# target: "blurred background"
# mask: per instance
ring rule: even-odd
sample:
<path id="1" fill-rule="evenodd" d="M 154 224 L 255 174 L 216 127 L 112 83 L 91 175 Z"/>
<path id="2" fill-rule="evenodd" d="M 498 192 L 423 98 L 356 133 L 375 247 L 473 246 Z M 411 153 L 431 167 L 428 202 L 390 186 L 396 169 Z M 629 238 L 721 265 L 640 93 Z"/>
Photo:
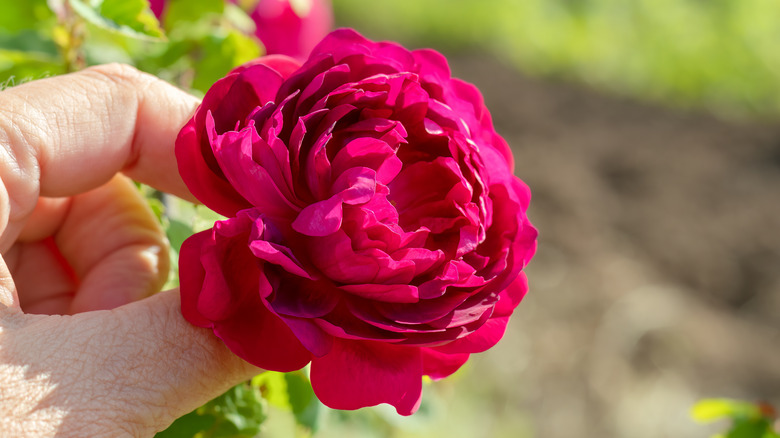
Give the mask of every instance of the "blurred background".
<path id="1" fill-rule="evenodd" d="M 426 384 L 423 407 L 411 418 L 400 418 L 387 406 L 352 412 L 322 410 L 316 437 L 568 438 L 572 437 L 681 438 L 708 437 L 726 424 L 702 425 L 692 421 L 688 412 L 697 400 L 713 396 L 780 403 L 780 0 L 331 0 L 336 25 L 353 27 L 371 39 L 396 40 L 411 48 L 432 47 L 448 55 L 454 75 L 479 86 L 499 132 L 514 149 L 517 175 L 531 187 L 534 196 L 529 213 L 540 234 L 538 254 L 526 269 L 532 290 L 519 306 L 503 340 L 494 349 L 476 356 L 452 378 Z M 107 61 L 128 62 L 198 94 L 236 65 L 262 54 L 262 49 L 249 16 L 226 2 L 211 0 L 169 0 L 161 30 L 142 20 L 123 22 L 122 8 L 104 8 L 96 21 L 74 25 L 64 0 L 0 0 L 0 82 L 6 86 Z M 292 437 L 295 418 L 275 412 L 273 405 L 261 436 Z M 165 30 L 167 42 L 145 42 Z M 74 0 L 67 4 L 98 5 L 100 1 Z M 204 10 L 213 16 L 208 24 L 199 17 Z"/>

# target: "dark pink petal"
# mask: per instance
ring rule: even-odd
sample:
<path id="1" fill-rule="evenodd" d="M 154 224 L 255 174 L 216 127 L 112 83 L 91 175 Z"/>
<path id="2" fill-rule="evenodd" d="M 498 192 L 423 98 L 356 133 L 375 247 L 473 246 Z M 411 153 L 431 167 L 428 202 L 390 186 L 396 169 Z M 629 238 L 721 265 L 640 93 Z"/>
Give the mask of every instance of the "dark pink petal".
<path id="1" fill-rule="evenodd" d="M 261 64 L 266 66 L 280 74 L 283 79 L 287 79 L 300 68 L 301 64 L 299 61 L 289 56 L 282 54 L 268 54 L 240 66 L 233 70 L 233 72 L 239 72 L 254 65 Z"/>
<path id="2" fill-rule="evenodd" d="M 381 285 L 383 284 L 356 284 L 354 285 L 346 285 L 340 286 L 340 289 L 357 296 L 368 299 L 382 302 L 399 303 L 414 303 L 420 300 L 417 291 L 417 287 L 411 285 L 401 284 Z"/>
<path id="3" fill-rule="evenodd" d="M 448 354 L 440 352 L 436 347 L 425 347 L 421 349 L 423 361 L 423 374 L 428 376 L 435 380 L 444 378 L 452 374 L 460 368 L 467 361 L 470 356 L 468 353 L 462 353 Z"/>
<path id="4" fill-rule="evenodd" d="M 179 257 L 179 269 L 181 304 L 182 314 L 186 320 L 195 325 L 202 327 L 211 327 L 211 322 L 200 314 L 197 309 L 198 298 L 202 289 L 203 283 L 205 276 L 205 271 L 200 261 L 200 255 L 205 246 L 213 245 L 213 239 L 211 230 L 205 230 L 190 237 L 182 244 Z"/>
<path id="5" fill-rule="evenodd" d="M 293 229 L 302 234 L 309 236 L 326 236 L 334 233 L 340 228 L 342 220 L 342 203 L 341 196 L 337 194 L 323 201 L 316 202 L 305 207 L 298 215 L 292 224 Z"/>
<path id="6" fill-rule="evenodd" d="M 217 175 L 207 163 L 192 119 L 180 132 L 176 141 L 175 153 L 177 158 L 178 170 L 191 193 L 208 207 L 225 216 L 231 216 L 240 210 L 251 207 L 250 203 L 243 198 L 224 177 L 221 173 Z M 214 159 L 210 149 L 208 153 Z"/>
<path id="7" fill-rule="evenodd" d="M 344 203 L 352 205 L 362 204 L 368 202 L 374 195 L 376 191 L 376 172 L 372 169 L 364 167 L 355 167 L 346 170 L 337 177 L 333 185 L 333 193 L 339 195 Z"/>
<path id="8" fill-rule="evenodd" d="M 521 273 L 515 282 L 508 288 L 499 294 L 499 299 L 494 312 L 490 319 L 481 327 L 471 334 L 467 336 L 437 348 L 441 352 L 450 354 L 463 353 L 473 353 L 485 351 L 493 346 L 502 338 L 512 312 L 517 306 L 527 291 L 527 282 L 524 274 Z"/>
<path id="9" fill-rule="evenodd" d="M 323 280 L 314 281 L 279 272 L 270 272 L 267 268 L 265 274 L 270 275 L 277 274 L 279 279 L 274 295 L 266 300 L 269 304 L 270 309 L 279 314 L 302 318 L 315 318 L 327 315 L 338 305 L 341 293 L 331 282 Z"/>
<path id="10" fill-rule="evenodd" d="M 363 37 L 354 30 L 342 28 L 343 29 L 337 29 L 330 33 L 312 50 L 309 61 L 304 65 L 307 65 L 319 56 L 324 54 L 334 56 L 339 61 L 338 54 L 341 53 L 370 55 L 371 51 L 370 47 L 373 43 Z"/>
<path id="11" fill-rule="evenodd" d="M 451 73 L 446 58 L 438 52 L 430 49 L 420 49 L 412 52 L 415 62 L 415 67 L 414 71 L 419 74 L 423 83 L 430 84 L 438 84 L 439 88 L 442 84 L 447 84 L 450 79 Z M 434 97 L 439 98 L 438 92 Z"/>
<path id="12" fill-rule="evenodd" d="M 253 365 L 269 370 L 284 372 L 298 370 L 307 364 L 311 358 L 311 354 L 301 343 L 286 324 L 277 316 L 268 311 L 260 301 L 259 295 L 253 305 L 247 305 L 238 313 L 229 319 L 214 324 L 214 332 L 226 345 L 232 352 Z"/>
<path id="13" fill-rule="evenodd" d="M 251 15 L 256 25 L 256 36 L 263 42 L 267 53 L 288 55 L 300 59 L 304 59 L 316 44 L 326 35 L 333 25 L 333 17 L 329 0 L 313 0 L 303 3 L 311 7 L 306 10 L 297 12 L 292 6 L 292 2 L 288 0 L 260 0 Z"/>
<path id="14" fill-rule="evenodd" d="M 167 2 L 167 0 L 149 0 L 150 9 L 151 9 L 155 16 L 159 19 L 161 19 L 163 14 L 164 8 Z"/>
<path id="15" fill-rule="evenodd" d="M 376 174 L 376 180 L 385 185 L 392 181 L 400 171 L 403 165 L 400 159 L 396 156 L 393 148 L 382 140 L 369 137 L 360 137 L 347 143 L 336 155 L 331 164 L 334 174 L 340 174 L 353 167 L 366 167 L 375 170 Z"/>
<path id="16" fill-rule="evenodd" d="M 309 279 L 311 278 L 309 274 L 301 264 L 294 256 L 289 249 L 274 243 L 262 240 L 255 240 L 249 243 L 249 248 L 256 258 L 279 266 L 287 272 L 294 275 Z"/>
<path id="17" fill-rule="evenodd" d="M 331 351 L 334 338 L 319 327 L 313 320 L 305 318 L 292 317 L 284 315 L 279 316 L 288 326 L 292 330 L 296 337 L 306 349 L 310 351 L 315 357 L 322 357 Z"/>
<path id="18" fill-rule="evenodd" d="M 312 359 L 311 379 L 314 392 L 324 404 L 335 409 L 353 409 L 385 403 L 392 404 L 400 415 L 410 415 L 418 409 L 422 394 L 422 362 L 420 349 L 415 347 L 395 346 L 390 344 L 367 341 L 350 341 L 338 339 L 334 342 L 331 352 L 322 357 Z"/>
<path id="19" fill-rule="evenodd" d="M 232 131 L 216 136 L 213 141 L 214 154 L 224 172 L 225 176 L 238 191 L 257 208 L 265 214 L 274 217 L 292 218 L 299 209 L 284 195 L 287 191 L 283 181 L 278 181 L 263 167 L 253 160 L 253 147 L 255 143 L 264 143 L 255 130 L 252 123 L 248 127 L 238 132 Z M 207 128 L 214 136 L 213 125 L 207 117 L 206 124 Z M 282 188 L 276 185 L 281 184 Z"/>
<path id="20" fill-rule="evenodd" d="M 509 316 L 490 319 L 481 327 L 472 333 L 465 337 L 451 342 L 438 348 L 441 352 L 450 354 L 465 353 L 475 353 L 485 351 L 492 347 L 503 337 L 509 318 Z"/>

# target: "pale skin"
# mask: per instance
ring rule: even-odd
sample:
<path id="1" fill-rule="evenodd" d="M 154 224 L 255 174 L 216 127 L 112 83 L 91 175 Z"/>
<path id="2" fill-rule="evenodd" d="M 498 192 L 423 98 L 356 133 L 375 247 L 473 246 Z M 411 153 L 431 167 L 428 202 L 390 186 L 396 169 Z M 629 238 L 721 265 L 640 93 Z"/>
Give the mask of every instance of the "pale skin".
<path id="1" fill-rule="evenodd" d="M 175 137 L 198 103 L 196 99 L 158 79 L 127 66 L 106 65 L 59 77 L 35 81 L 0 92 L 0 335 L 0 437 L 88 437 L 150 436 L 168 426 L 172 421 L 260 371 L 233 355 L 209 330 L 192 326 L 181 317 L 178 290 L 155 293 L 163 285 L 168 268 L 167 243 L 146 203 L 131 184 L 130 178 L 187 199 L 193 199 L 178 174 L 173 149 Z"/>

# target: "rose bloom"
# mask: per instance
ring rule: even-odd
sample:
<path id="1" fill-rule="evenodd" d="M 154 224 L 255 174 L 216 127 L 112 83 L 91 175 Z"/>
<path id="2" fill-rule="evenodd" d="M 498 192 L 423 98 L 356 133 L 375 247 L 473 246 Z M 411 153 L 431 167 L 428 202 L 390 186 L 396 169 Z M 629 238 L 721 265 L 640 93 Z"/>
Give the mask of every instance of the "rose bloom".
<path id="1" fill-rule="evenodd" d="M 304 65 L 284 56 L 267 56 L 239 68 L 215 84 L 177 138 L 176 153 L 182 177 L 194 195 L 206 205 L 229 218 L 186 240 L 180 254 L 182 313 L 190 323 L 211 329 L 233 352 L 254 365 L 271 370 L 292 371 L 311 363 L 310 377 L 317 397 L 331 408 L 352 409 L 383 403 L 392 404 L 400 414 L 411 415 L 420 404 L 422 375 L 440 379 L 456 371 L 474 353 L 489 349 L 503 336 L 509 317 L 528 289 L 522 270 L 535 252 L 537 232 L 525 216 L 531 192 L 512 172 L 513 160 L 507 144 L 495 131 L 478 89 L 453 77 L 443 56 L 432 50 L 409 51 L 394 43 L 368 41 L 351 29 L 332 32 L 316 47 Z"/>
<path id="2" fill-rule="evenodd" d="M 262 41 L 267 54 L 282 54 L 303 60 L 312 49 L 330 30 L 333 26 L 333 15 L 330 0 L 257 0 L 253 1 L 229 0 L 234 3 L 249 4 L 250 16 L 256 24 L 255 36 Z M 159 20 L 163 16 L 167 0 L 150 0 L 150 7 Z"/>

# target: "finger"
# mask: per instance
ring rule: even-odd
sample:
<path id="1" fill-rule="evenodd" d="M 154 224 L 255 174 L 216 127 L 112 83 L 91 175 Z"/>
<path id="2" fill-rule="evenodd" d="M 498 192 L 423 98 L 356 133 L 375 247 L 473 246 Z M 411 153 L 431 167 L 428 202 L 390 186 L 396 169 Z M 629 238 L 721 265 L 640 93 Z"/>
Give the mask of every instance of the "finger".
<path id="1" fill-rule="evenodd" d="M 145 297 L 159 290 L 167 278 L 169 263 L 167 241 L 154 215 L 137 189 L 125 176 L 117 175 L 108 183 L 98 188 L 70 198 L 68 202 L 55 202 L 50 198 L 42 198 L 19 237 L 19 259 L 12 270 L 23 309 L 30 313 L 70 313 L 113 308 Z M 46 236 L 54 236 L 54 245 L 47 245 Z"/>
<path id="2" fill-rule="evenodd" d="M 57 248 L 52 237 L 39 241 L 15 245 L 6 255 L 6 260 L 18 291 L 19 304 L 25 313 L 36 314 L 68 314 L 77 288 L 77 279 Z"/>
<path id="3" fill-rule="evenodd" d="M 104 184 L 118 171 L 123 170 L 132 178 L 178 196 L 193 199 L 178 174 L 174 152 L 174 142 L 180 128 L 192 113 L 198 102 L 195 98 L 153 76 L 138 71 L 132 67 L 115 64 L 95 67 L 77 73 L 39 80 L 0 92 L 0 175 L 6 190 L 0 192 L 0 225 L 8 224 L 8 230 L 2 229 L 5 250 L 21 228 L 18 223 L 33 210 L 37 196 L 66 196 L 86 191 Z"/>
<path id="4" fill-rule="evenodd" d="M 25 325 L 0 332 L 4 348 L 0 352 L 0 363 L 17 364 L 24 372 L 3 374 L 4 367 L 0 367 L 0 378 L 9 397 L 13 398 L 15 391 L 19 392 L 20 403 L 12 406 L 5 413 L 0 402 L 0 418 L 8 417 L 23 425 L 32 418 L 64 436 L 150 436 L 166 427 L 174 420 L 261 371 L 236 357 L 208 330 L 191 325 L 181 317 L 178 291 L 166 291 L 144 300 L 110 311 L 92 312 L 58 318 L 23 315 Z M 45 391 L 41 390 L 41 382 L 45 383 Z M 109 393 L 110 397 L 95 396 Z"/>

